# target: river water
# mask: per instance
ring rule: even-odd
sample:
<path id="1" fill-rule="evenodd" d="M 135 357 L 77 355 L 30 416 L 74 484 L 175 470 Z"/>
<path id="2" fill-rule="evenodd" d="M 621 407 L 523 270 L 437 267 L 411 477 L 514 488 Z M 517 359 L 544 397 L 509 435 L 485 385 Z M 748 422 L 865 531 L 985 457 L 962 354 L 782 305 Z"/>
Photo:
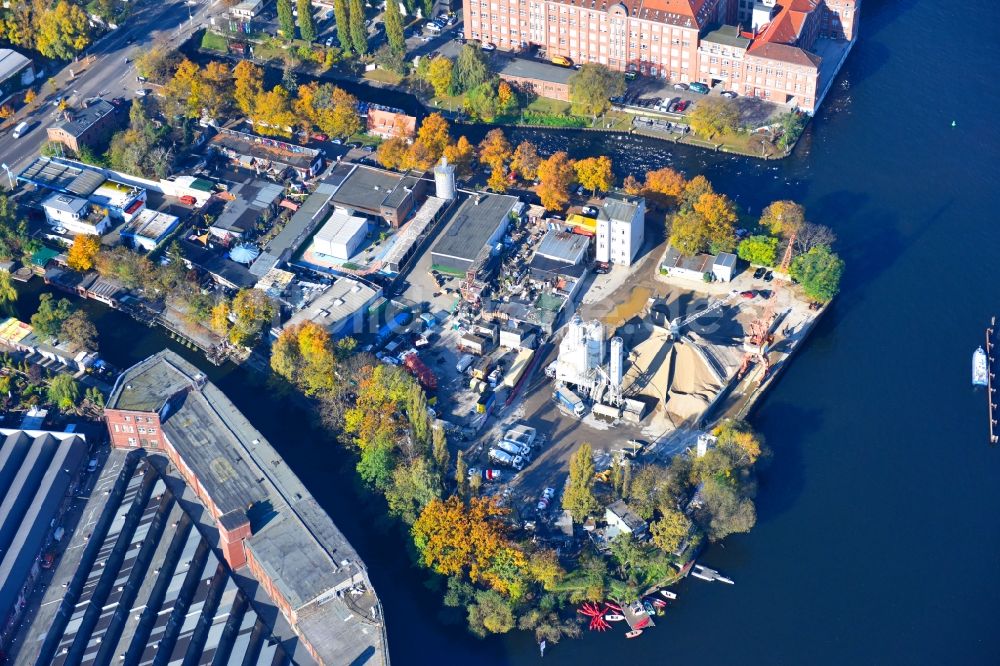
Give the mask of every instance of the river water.
<path id="1" fill-rule="evenodd" d="M 708 550 L 703 560 L 736 580 L 735 587 L 687 580 L 678 587 L 679 599 L 654 629 L 631 642 L 614 632 L 549 646 L 545 664 L 632 663 L 642 660 L 713 664 L 734 663 L 1000 663 L 1000 634 L 994 626 L 1000 599 L 1000 528 L 990 512 L 1000 498 L 1000 450 L 987 445 L 985 396 L 970 389 L 970 358 L 999 302 L 994 260 L 1000 237 L 992 196 L 1000 190 L 997 173 L 998 141 L 994 121 L 1000 98 L 993 73 L 1000 54 L 996 31 L 1000 10 L 991 0 L 957 3 L 866 0 L 861 20 L 861 36 L 836 85 L 792 157 L 779 162 L 763 163 L 630 137 L 559 131 L 522 133 L 547 149 L 566 148 L 575 156 L 608 154 L 622 176 L 670 164 L 691 176 L 702 172 L 721 190 L 755 213 L 774 199 L 791 198 L 806 204 L 810 220 L 831 226 L 839 235 L 838 249 L 848 263 L 842 292 L 797 358 L 752 416 L 774 453 L 761 475 L 757 528 Z M 539 650 L 530 636 L 520 633 L 476 641 L 441 610 L 440 593 L 426 588 L 423 574 L 410 566 L 404 539 L 380 518 L 381 508 L 357 487 L 350 459 L 297 409 L 269 395 L 252 374 L 230 367 L 214 368 L 154 330 L 138 326 L 120 314 L 88 302 L 99 323 L 103 356 L 123 367 L 169 344 L 202 367 L 277 447 L 362 555 L 385 606 L 393 664 L 536 664 Z M 33 312 L 38 285 L 23 289 L 21 314 Z M 389 93 L 372 98 L 394 104 Z"/>

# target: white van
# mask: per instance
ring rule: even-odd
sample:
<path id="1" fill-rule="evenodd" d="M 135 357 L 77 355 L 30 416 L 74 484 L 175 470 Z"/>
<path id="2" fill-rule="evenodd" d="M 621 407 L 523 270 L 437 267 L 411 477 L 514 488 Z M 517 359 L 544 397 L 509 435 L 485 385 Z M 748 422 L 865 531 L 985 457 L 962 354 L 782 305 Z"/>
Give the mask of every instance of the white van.
<path id="1" fill-rule="evenodd" d="M 29 125 L 27 122 L 23 121 L 15 127 L 12 133 L 12 138 L 17 139 L 27 132 Z"/>

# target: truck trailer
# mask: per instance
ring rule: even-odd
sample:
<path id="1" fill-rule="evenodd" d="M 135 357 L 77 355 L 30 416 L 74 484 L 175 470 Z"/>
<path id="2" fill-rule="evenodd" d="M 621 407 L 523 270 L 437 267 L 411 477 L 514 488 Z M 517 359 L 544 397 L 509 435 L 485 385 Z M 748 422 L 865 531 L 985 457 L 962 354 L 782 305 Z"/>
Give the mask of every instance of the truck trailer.
<path id="1" fill-rule="evenodd" d="M 563 405 L 578 417 L 582 417 L 586 410 L 583 400 L 570 389 L 566 387 L 560 387 L 553 393 L 553 399 Z"/>

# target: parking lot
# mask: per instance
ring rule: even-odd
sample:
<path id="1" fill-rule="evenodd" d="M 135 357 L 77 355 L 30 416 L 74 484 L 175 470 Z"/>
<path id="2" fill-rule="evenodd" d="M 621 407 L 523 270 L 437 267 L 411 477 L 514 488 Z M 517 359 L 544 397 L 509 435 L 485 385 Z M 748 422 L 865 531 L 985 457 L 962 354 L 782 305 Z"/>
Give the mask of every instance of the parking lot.
<path id="1" fill-rule="evenodd" d="M 734 93 L 721 84 L 711 88 L 707 94 L 701 94 L 687 87 L 681 89 L 688 84 L 674 84 L 663 79 L 641 76 L 629 83 L 621 102 L 622 108 L 639 113 L 646 112 L 661 115 L 674 122 L 680 121 L 706 99 L 723 97 L 723 93 L 734 94 L 733 100 L 736 104 L 740 114 L 740 125 L 758 127 L 766 124 L 775 116 L 783 112 L 786 108 L 755 97 L 747 97 Z"/>

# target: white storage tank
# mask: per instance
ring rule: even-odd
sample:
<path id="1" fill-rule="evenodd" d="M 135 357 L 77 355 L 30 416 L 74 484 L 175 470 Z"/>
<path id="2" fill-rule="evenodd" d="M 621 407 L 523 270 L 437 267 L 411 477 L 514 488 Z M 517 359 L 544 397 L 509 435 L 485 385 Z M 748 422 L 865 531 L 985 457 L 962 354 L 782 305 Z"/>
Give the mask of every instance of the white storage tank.
<path id="1" fill-rule="evenodd" d="M 617 336 L 611 339 L 610 348 L 610 372 L 609 372 L 611 384 L 616 387 L 620 387 L 623 379 L 624 367 L 624 344 L 622 338 Z"/>
<path id="2" fill-rule="evenodd" d="M 452 200 L 456 197 L 455 167 L 447 162 L 447 157 L 442 157 L 441 162 L 434 169 L 436 192 L 436 197 L 446 200 Z"/>

